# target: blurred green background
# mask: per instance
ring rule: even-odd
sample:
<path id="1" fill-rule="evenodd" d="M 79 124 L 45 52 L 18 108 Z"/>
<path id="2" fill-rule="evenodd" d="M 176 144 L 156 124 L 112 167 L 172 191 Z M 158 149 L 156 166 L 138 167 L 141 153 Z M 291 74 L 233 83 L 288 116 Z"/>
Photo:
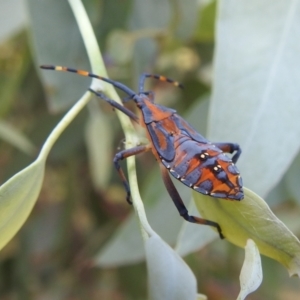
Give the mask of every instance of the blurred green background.
<path id="1" fill-rule="evenodd" d="M 112 164 L 113 155 L 123 147 L 124 138 L 114 112 L 107 104 L 100 102 L 103 113 L 99 131 L 94 132 L 87 124 L 88 115 L 93 110 L 91 106 L 80 114 L 59 139 L 48 160 L 45 179 L 39 199 L 30 217 L 17 235 L 0 253 L 0 299 L 104 299 L 123 300 L 147 298 L 147 273 L 144 261 L 126 266 L 95 267 L 93 259 L 133 210 L 125 201 L 125 193 Z M 32 162 L 50 132 L 67 110 L 84 92 L 89 85 L 89 80 L 75 75 L 54 73 L 44 75 L 38 68 L 38 64 L 56 64 L 90 70 L 77 28 L 67 1 L 45 1 L 29 0 L 22 4 L 15 1 L 0 1 L 1 30 L 0 36 L 0 183 L 4 182 L 14 174 Z M 148 87 L 156 93 L 158 103 L 175 108 L 181 115 L 186 116 L 206 99 L 211 92 L 216 6 L 216 1 L 184 1 L 84 0 L 84 4 L 94 28 L 105 62 L 110 77 L 126 84 L 133 89 L 137 88 L 138 76 L 144 71 L 161 74 L 182 82 L 185 88 L 181 91 L 163 83 L 151 82 Z M 239 289 L 238 279 L 244 251 L 224 241 L 218 240 L 185 258 L 198 279 L 198 290 L 212 300 L 235 299 Z M 300 294 L 299 280 L 288 276 L 287 271 L 277 263 L 267 258 L 263 258 L 264 281 L 261 287 L 248 299 L 297 299 Z M 138 156 L 138 178 L 142 194 L 147 189 L 157 189 L 147 185 L 156 176 L 157 165 L 151 155 Z M 291 219 L 292 211 L 296 219 L 299 214 L 299 207 L 287 194 L 278 196 L 277 205 L 273 206 L 274 212 L 281 212 L 281 218 Z M 95 162 L 91 157 L 91 150 L 95 142 L 99 149 L 100 162 L 104 167 L 96 174 L 92 175 L 91 167 Z M 64 87 L 61 93 L 50 89 L 59 83 Z M 299 233 L 299 224 L 292 223 L 294 232 Z M 198 124 L 197 116 L 192 116 L 191 123 Z M 7 21 L 5 15 L 15 16 Z M 171 201 L 168 208 L 173 209 Z"/>

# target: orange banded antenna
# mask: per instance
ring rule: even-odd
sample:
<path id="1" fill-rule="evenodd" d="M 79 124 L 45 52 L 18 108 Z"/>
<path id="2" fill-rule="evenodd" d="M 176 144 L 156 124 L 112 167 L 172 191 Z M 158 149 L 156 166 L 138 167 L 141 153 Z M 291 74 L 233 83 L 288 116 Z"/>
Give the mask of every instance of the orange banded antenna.
<path id="1" fill-rule="evenodd" d="M 44 65 L 39 66 L 43 69 L 50 70 L 61 71 L 65 72 L 69 72 L 78 74 L 82 76 L 94 78 L 98 79 L 111 84 L 117 88 L 118 88 L 130 96 L 130 98 L 133 98 L 136 94 L 136 92 L 135 92 L 123 84 L 119 82 L 112 80 L 108 78 L 104 77 L 91 73 L 87 71 L 74 69 L 72 68 L 62 66 Z"/>

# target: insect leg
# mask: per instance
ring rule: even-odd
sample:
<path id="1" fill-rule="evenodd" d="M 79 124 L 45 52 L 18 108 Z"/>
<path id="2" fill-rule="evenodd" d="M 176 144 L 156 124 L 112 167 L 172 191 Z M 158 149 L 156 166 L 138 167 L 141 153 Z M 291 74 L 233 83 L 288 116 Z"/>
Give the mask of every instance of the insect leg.
<path id="1" fill-rule="evenodd" d="M 113 160 L 116 170 L 117 170 L 120 177 L 125 188 L 127 195 L 126 194 L 126 199 L 129 204 L 132 204 L 131 198 L 130 200 L 131 194 L 129 184 L 123 171 L 119 163 L 119 161 L 134 155 L 136 155 L 140 153 L 145 152 L 151 149 L 151 145 L 144 145 L 142 146 L 138 146 L 133 148 L 127 149 L 121 151 L 116 154 Z"/>
<path id="2" fill-rule="evenodd" d="M 241 149 L 239 145 L 235 143 L 214 143 L 215 147 L 216 146 L 223 151 L 228 153 L 232 153 L 236 151 L 232 158 L 233 163 L 236 163 L 241 153 Z"/>
<path id="3" fill-rule="evenodd" d="M 188 211 L 180 196 L 171 179 L 168 173 L 168 171 L 160 162 L 160 167 L 162 175 L 163 180 L 168 192 L 172 199 L 180 215 L 188 222 L 211 226 L 216 228 L 218 232 L 221 239 L 225 239 L 222 233 L 220 225 L 218 223 L 198 217 L 189 215 Z"/>
<path id="4" fill-rule="evenodd" d="M 122 105 L 121 105 L 115 101 L 109 98 L 104 94 L 96 91 L 90 88 L 89 90 L 99 97 L 107 102 L 113 107 L 121 111 L 133 120 L 138 123 L 139 123 L 139 118 L 131 111 Z"/>

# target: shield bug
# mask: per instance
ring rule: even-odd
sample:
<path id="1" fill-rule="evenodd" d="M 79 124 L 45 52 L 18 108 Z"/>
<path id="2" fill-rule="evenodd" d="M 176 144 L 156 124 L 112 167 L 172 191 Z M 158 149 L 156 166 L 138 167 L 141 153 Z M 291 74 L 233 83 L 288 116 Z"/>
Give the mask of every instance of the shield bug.
<path id="1" fill-rule="evenodd" d="M 167 190 L 181 216 L 189 222 L 212 226 L 216 228 L 221 238 L 224 238 L 219 223 L 190 215 L 172 181 L 169 174 L 187 186 L 200 193 L 213 197 L 240 201 L 244 196 L 242 186 L 242 180 L 235 164 L 241 153 L 240 145 L 233 143 L 212 143 L 200 134 L 173 109 L 154 103 L 154 93 L 144 91 L 144 84 L 147 77 L 170 83 L 181 88 L 181 83 L 159 75 L 145 74 L 140 76 L 138 92 L 135 92 L 123 84 L 119 82 L 81 70 L 66 67 L 45 65 L 40 67 L 46 69 L 71 72 L 86 76 L 93 77 L 111 84 L 128 95 L 122 102 L 133 100 L 141 112 L 141 118 L 131 111 L 105 95 L 92 89 L 89 90 L 107 102 L 113 107 L 121 111 L 145 128 L 149 143 L 148 145 L 143 145 L 121 151 L 116 154 L 113 161 L 125 188 L 127 194 L 126 199 L 130 204 L 130 188 L 128 182 L 119 162 L 128 157 L 151 150 L 153 154 L 159 163 L 163 180 Z M 225 153 L 233 154 L 231 160 Z"/>

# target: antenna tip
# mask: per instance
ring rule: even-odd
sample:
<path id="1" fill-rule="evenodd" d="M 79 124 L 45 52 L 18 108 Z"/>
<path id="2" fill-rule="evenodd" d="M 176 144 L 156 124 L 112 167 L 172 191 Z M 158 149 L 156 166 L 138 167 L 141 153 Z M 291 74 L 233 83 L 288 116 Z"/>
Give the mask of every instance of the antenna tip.
<path id="1" fill-rule="evenodd" d="M 43 69 L 55 70 L 55 66 L 51 65 L 41 65 L 40 68 Z"/>

